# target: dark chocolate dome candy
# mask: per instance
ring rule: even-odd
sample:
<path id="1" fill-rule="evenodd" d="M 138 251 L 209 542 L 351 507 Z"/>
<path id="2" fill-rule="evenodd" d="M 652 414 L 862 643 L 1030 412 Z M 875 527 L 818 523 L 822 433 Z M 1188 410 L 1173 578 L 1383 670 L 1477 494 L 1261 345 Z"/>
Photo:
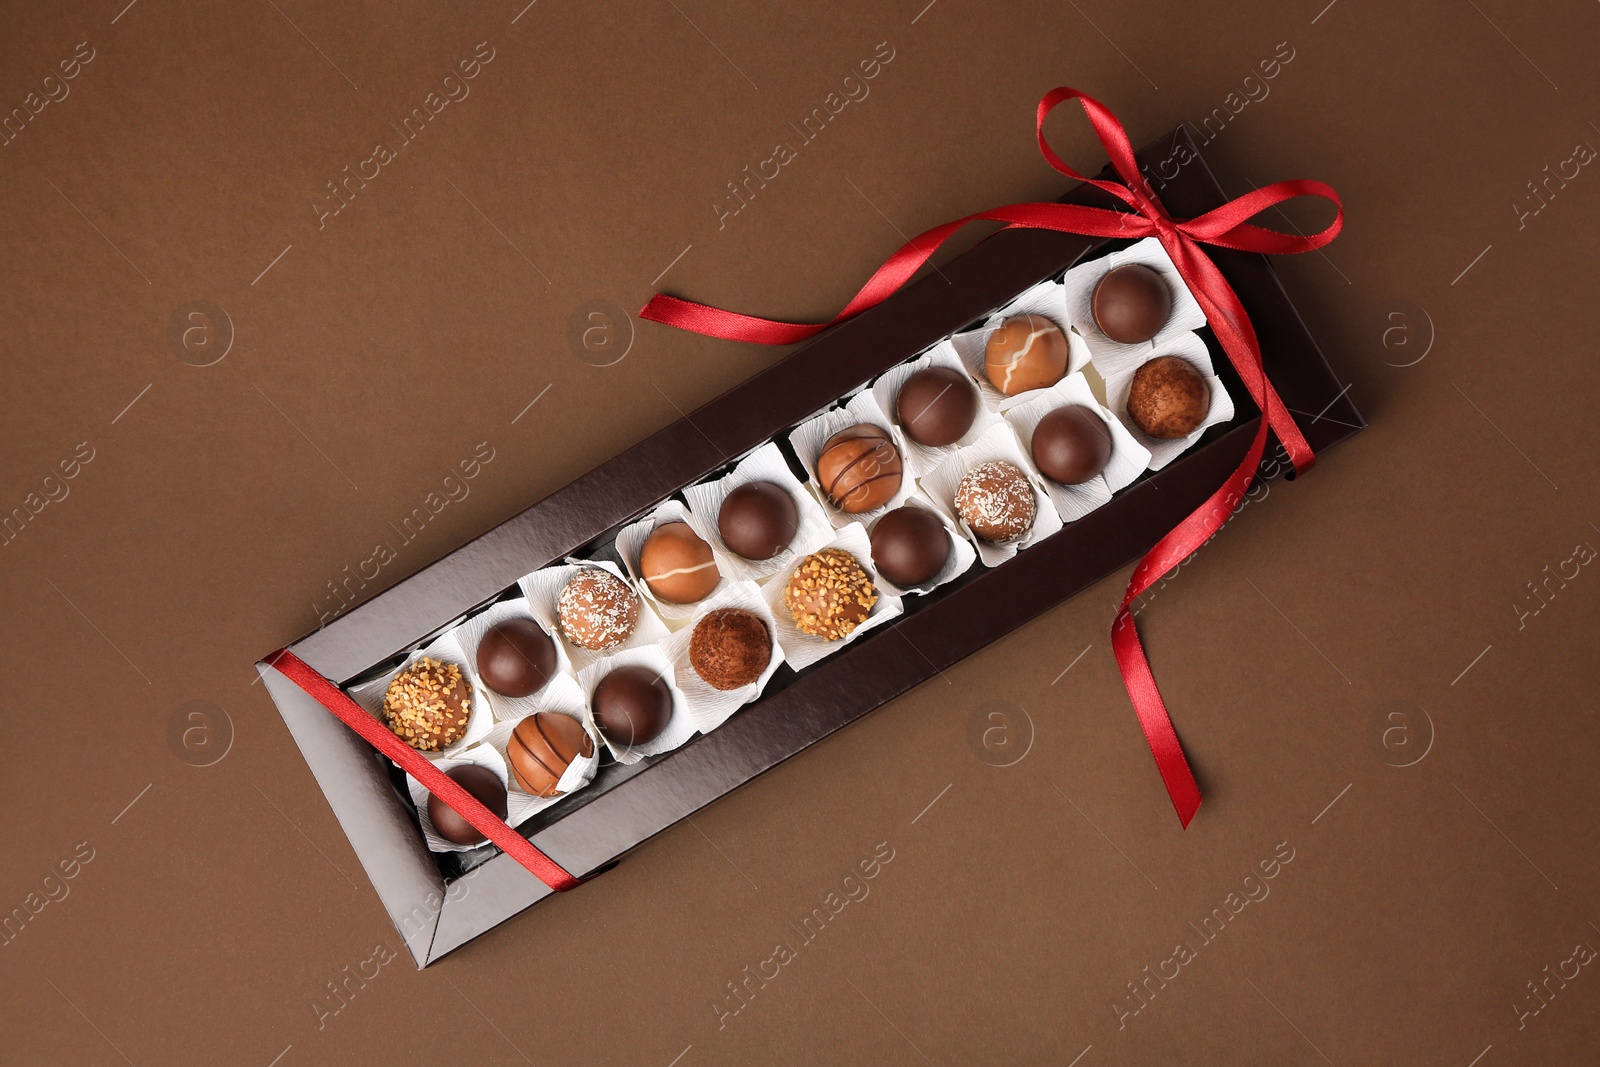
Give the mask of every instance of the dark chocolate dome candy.
<path id="1" fill-rule="evenodd" d="M 672 694 L 668 683 L 650 667 L 629 664 L 611 671 L 596 685 L 591 698 L 591 706 L 596 725 L 604 737 L 614 744 L 624 747 L 648 743 L 660 735 L 667 725 L 672 713 Z"/>
<path id="2" fill-rule="evenodd" d="M 554 641 L 534 620 L 526 618 L 510 618 L 491 626 L 479 641 L 476 660 L 479 675 L 488 688 L 501 695 L 514 698 L 528 696 L 542 689 L 556 672 L 557 658 Z"/>
<path id="3" fill-rule="evenodd" d="M 499 818 L 504 819 L 507 813 L 507 792 L 497 775 L 485 767 L 475 764 L 464 764 L 445 771 L 448 776 Z M 429 819 L 437 835 L 456 844 L 471 845 L 483 842 L 487 838 L 438 796 L 430 794 L 427 805 Z"/>
<path id="4" fill-rule="evenodd" d="M 910 439 L 923 446 L 940 447 L 955 443 L 969 431 L 976 418 L 979 407 L 978 393 L 967 375 L 950 367 L 932 366 L 912 373 L 902 385 L 896 397 L 896 417 L 902 429 Z"/>
<path id="5" fill-rule="evenodd" d="M 1031 441 L 1031 451 L 1035 464 L 1046 477 L 1062 485 L 1077 485 L 1091 480 L 1103 470 L 1112 455 L 1112 440 L 1109 430 L 1099 415 L 1086 406 L 1073 404 L 1056 408 L 1046 414 L 1034 428 Z"/>
<path id="6" fill-rule="evenodd" d="M 1113 269 L 1103 276 L 1095 288 L 1091 300 L 1093 317 L 1097 326 L 1110 340 L 1129 344 L 1142 343 L 1154 337 L 1166 323 L 1172 311 L 1172 293 L 1167 283 L 1158 272 L 1142 264 L 1130 263 Z"/>
<path id="7" fill-rule="evenodd" d="M 922 506 L 906 505 L 885 514 L 874 527 L 871 536 L 871 550 L 874 566 L 881 575 L 902 588 L 916 588 L 931 580 L 944 568 L 951 551 L 951 541 L 947 530 L 935 514 Z"/>
<path id="8" fill-rule="evenodd" d="M 718 514 L 718 532 L 724 543 L 732 551 L 748 560 L 759 561 L 770 559 L 787 549 L 799 528 L 798 510 L 790 493 L 780 485 L 765 481 L 754 481 L 739 485 L 725 497 Z"/>

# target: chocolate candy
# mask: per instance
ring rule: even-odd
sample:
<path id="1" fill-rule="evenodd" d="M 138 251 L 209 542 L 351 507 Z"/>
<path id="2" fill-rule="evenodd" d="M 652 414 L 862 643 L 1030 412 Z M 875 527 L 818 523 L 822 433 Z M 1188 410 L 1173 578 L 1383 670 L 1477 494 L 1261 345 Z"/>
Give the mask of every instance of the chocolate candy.
<path id="1" fill-rule="evenodd" d="M 1020 539 L 1031 527 L 1036 517 L 1037 505 L 1032 486 L 1019 468 L 1005 461 L 990 460 L 973 467 L 958 484 L 955 496 L 955 508 L 980 539 L 993 544 L 1009 543 Z"/>
<path id="2" fill-rule="evenodd" d="M 639 563 L 640 574 L 653 594 L 661 600 L 673 604 L 687 604 L 697 602 L 711 593 L 718 585 L 721 577 L 710 548 L 686 523 L 674 521 L 658 526 L 647 536 L 640 550 Z"/>
<path id="3" fill-rule="evenodd" d="M 1166 323 L 1172 311 L 1172 293 L 1167 283 L 1158 272 L 1141 264 L 1125 264 L 1106 273 L 1097 284 L 1092 295 L 1091 309 L 1096 324 L 1104 335 L 1114 341 L 1129 344 L 1143 343 L 1154 337 Z"/>
<path id="4" fill-rule="evenodd" d="M 1151 437 L 1162 439 L 1177 439 L 1185 437 L 1199 427 L 1210 410 L 1210 385 L 1191 363 L 1177 356 L 1161 356 L 1144 363 L 1134 374 L 1127 400 L 1127 413 L 1138 428 Z"/>
<path id="5" fill-rule="evenodd" d="M 572 578 L 562 590 L 557 601 L 558 615 L 563 632 L 576 645 L 594 651 L 608 649 L 626 640 L 636 628 L 639 612 L 637 598 L 631 589 L 612 573 L 600 568 L 585 568 Z"/>
<path id="6" fill-rule="evenodd" d="M 1065 375 L 1069 360 L 1068 342 L 1062 330 L 1054 323 L 1043 316 L 1029 314 L 1008 319 L 990 335 L 985 352 L 985 373 L 996 389 L 1008 396 L 1053 385 Z"/>
<path id="7" fill-rule="evenodd" d="M 405 743 L 420 751 L 438 751 L 458 741 L 465 734 L 471 710 L 472 694 L 471 684 L 459 666 L 425 656 L 416 661 L 393 679 L 387 688 L 383 704 L 383 715 L 387 726 Z"/>
<path id="8" fill-rule="evenodd" d="M 772 640 L 765 622 L 754 613 L 739 608 L 726 608 L 709 612 L 697 622 L 690 639 L 689 658 L 691 668 L 711 687 L 724 691 L 739 689 L 758 680 L 771 661 Z"/>
<path id="9" fill-rule="evenodd" d="M 975 421 L 979 407 L 978 394 L 966 374 L 948 367 L 932 366 L 915 372 L 906 379 L 896 397 L 896 416 L 902 429 L 910 439 L 923 446 L 940 447 L 953 444 L 966 434 Z"/>
<path id="10" fill-rule="evenodd" d="M 725 498 L 718 513 L 718 532 L 724 543 L 731 551 L 749 560 L 760 561 L 770 559 L 786 549 L 796 534 L 799 524 L 798 510 L 789 491 L 774 483 L 763 481 L 754 481 L 738 485 Z"/>
<path id="11" fill-rule="evenodd" d="M 867 618 L 878 597 L 871 578 L 849 552 L 836 548 L 828 548 L 806 557 L 790 577 L 785 590 L 785 603 L 799 631 L 831 641 L 846 637 Z"/>
<path id="12" fill-rule="evenodd" d="M 871 535 L 871 549 L 874 566 L 881 575 L 902 588 L 916 588 L 931 580 L 943 569 L 950 556 L 951 543 L 948 531 L 935 514 L 926 508 L 913 505 L 906 505 L 889 512 L 877 521 Z"/>
<path id="13" fill-rule="evenodd" d="M 825 497 L 834 508 L 848 514 L 857 514 L 877 509 L 889 502 L 899 490 L 903 475 L 902 461 L 886 430 L 872 424 L 859 424 L 836 433 L 825 442 L 816 462 L 817 477 Z"/>
<path id="14" fill-rule="evenodd" d="M 596 685 L 591 698 L 591 707 L 595 722 L 602 735 L 613 744 L 623 747 L 648 743 L 660 735 L 668 724 L 672 711 L 672 694 L 668 683 L 650 667 L 629 664 L 611 671 Z"/>
<path id="15" fill-rule="evenodd" d="M 1103 470 L 1112 454 L 1112 437 L 1101 417 L 1086 406 L 1073 404 L 1057 408 L 1047 413 L 1034 428 L 1031 441 L 1031 454 L 1036 465 L 1045 476 L 1062 485 L 1077 485 L 1089 481 Z"/>
<path id="16" fill-rule="evenodd" d="M 579 756 L 588 757 L 593 754 L 593 742 L 578 719 L 558 712 L 543 711 L 524 718 L 517 725 L 507 742 L 507 754 L 513 775 L 520 788 L 533 796 L 550 797 L 559 795 L 558 782 L 570 764 Z"/>
<path id="17" fill-rule="evenodd" d="M 463 764 L 446 770 L 445 774 L 499 818 L 504 819 L 507 813 L 507 792 L 496 773 L 478 764 Z M 463 845 L 475 845 L 486 840 L 485 836 L 436 795 L 430 794 L 427 803 L 428 816 L 436 834 L 453 843 Z"/>
<path id="18" fill-rule="evenodd" d="M 542 688 L 557 671 L 557 656 L 554 642 L 534 620 L 526 618 L 510 618 L 491 626 L 483 635 L 478 644 L 476 662 L 479 676 L 488 688 L 501 695 L 515 698 L 529 696 Z"/>

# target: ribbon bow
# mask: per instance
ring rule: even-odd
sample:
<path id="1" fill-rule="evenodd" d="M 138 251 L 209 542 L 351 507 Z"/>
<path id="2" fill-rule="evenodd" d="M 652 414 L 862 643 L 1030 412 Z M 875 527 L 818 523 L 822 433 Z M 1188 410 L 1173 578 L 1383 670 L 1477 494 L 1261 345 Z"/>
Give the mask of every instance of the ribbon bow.
<path id="1" fill-rule="evenodd" d="M 984 211 L 931 228 L 903 245 L 876 272 L 833 320 L 820 324 L 792 323 L 744 315 L 658 293 L 640 312 L 641 318 L 720 338 L 770 345 L 801 342 L 878 304 L 902 286 L 948 237 L 970 222 L 985 220 L 1023 227 L 1110 238 L 1158 238 L 1206 316 L 1218 340 L 1263 416 L 1246 457 L 1221 487 L 1154 546 L 1135 568 L 1112 626 L 1112 645 L 1132 704 L 1182 825 L 1187 828 L 1201 802 L 1201 795 L 1151 671 L 1129 609 L 1135 599 L 1220 529 L 1246 492 L 1260 462 L 1270 427 L 1285 449 L 1297 473 L 1310 469 L 1314 453 L 1266 376 L 1256 334 L 1238 298 L 1200 244 L 1251 252 L 1279 254 L 1313 251 L 1332 241 L 1342 229 L 1342 204 L 1333 188 L 1314 180 L 1283 181 L 1258 189 L 1191 220 L 1174 220 L 1140 172 L 1126 131 L 1107 107 L 1078 90 L 1062 87 L 1045 94 L 1038 106 L 1036 121 L 1039 150 L 1057 172 L 1101 190 L 1126 204 L 1128 212 L 1073 204 L 1021 203 Z M 1042 127 L 1050 111 L 1069 100 L 1079 100 L 1120 181 L 1088 179 L 1064 162 L 1047 144 Z M 1251 224 L 1248 220 L 1267 209 L 1300 196 L 1319 196 L 1335 204 L 1336 216 L 1324 230 L 1311 235 L 1291 235 Z"/>

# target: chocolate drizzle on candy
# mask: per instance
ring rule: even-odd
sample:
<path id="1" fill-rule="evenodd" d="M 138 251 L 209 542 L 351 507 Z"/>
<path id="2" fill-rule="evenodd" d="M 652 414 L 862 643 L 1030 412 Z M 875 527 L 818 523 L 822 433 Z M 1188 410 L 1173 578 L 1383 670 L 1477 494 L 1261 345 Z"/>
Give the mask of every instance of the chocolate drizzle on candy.
<path id="1" fill-rule="evenodd" d="M 384 720 L 389 729 L 408 745 L 421 751 L 438 751 L 454 743 L 465 735 L 471 708 L 472 688 L 459 666 L 424 656 L 393 678 L 386 691 L 383 704 Z"/>
<path id="2" fill-rule="evenodd" d="M 872 424 L 859 424 L 836 433 L 824 444 L 817 461 L 817 476 L 826 499 L 836 509 L 851 515 L 876 509 L 889 502 L 899 490 L 903 476 L 903 463 L 887 432 Z"/>

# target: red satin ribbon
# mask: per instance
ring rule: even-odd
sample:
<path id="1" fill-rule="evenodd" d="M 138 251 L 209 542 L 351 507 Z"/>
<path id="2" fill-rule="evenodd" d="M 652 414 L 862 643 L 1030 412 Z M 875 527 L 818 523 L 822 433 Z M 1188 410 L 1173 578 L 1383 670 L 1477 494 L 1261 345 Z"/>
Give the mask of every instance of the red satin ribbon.
<path id="1" fill-rule="evenodd" d="M 1126 132 L 1108 108 L 1077 90 L 1063 87 L 1049 92 L 1037 106 L 1037 144 L 1048 163 L 1063 175 L 1094 186 L 1120 200 L 1128 211 L 1055 203 L 1019 203 L 981 212 L 930 229 L 897 249 L 832 321 L 820 324 L 792 323 L 739 314 L 658 293 L 640 312 L 642 318 L 725 339 L 770 344 L 795 344 L 877 305 L 902 286 L 947 238 L 970 222 L 985 220 L 1020 227 L 1112 238 L 1158 238 L 1205 314 L 1217 338 L 1264 417 L 1242 462 L 1222 486 L 1147 553 L 1134 571 L 1112 627 L 1112 644 L 1129 696 L 1181 823 L 1187 828 L 1202 798 L 1153 676 L 1129 609 L 1135 599 L 1221 528 L 1246 491 L 1263 455 L 1269 428 L 1278 436 L 1298 474 L 1310 468 L 1315 455 L 1266 376 L 1255 332 L 1236 295 L 1200 245 L 1204 243 L 1242 251 L 1278 254 L 1312 251 L 1332 241 L 1342 228 L 1342 205 L 1333 188 L 1313 180 L 1285 181 L 1266 186 L 1193 219 L 1173 220 L 1140 172 Z M 1048 146 L 1043 134 L 1044 119 L 1056 106 L 1078 99 L 1122 182 L 1089 179 L 1072 169 Z M 1258 213 L 1301 195 L 1321 197 L 1335 204 L 1336 216 L 1325 229 L 1309 236 L 1285 234 L 1248 223 Z"/>
<path id="2" fill-rule="evenodd" d="M 402 741 L 331 682 L 292 653 L 281 649 L 265 661 L 311 696 L 385 756 L 461 815 L 466 821 L 553 890 L 566 892 L 581 882 L 556 863 L 423 756 Z"/>

